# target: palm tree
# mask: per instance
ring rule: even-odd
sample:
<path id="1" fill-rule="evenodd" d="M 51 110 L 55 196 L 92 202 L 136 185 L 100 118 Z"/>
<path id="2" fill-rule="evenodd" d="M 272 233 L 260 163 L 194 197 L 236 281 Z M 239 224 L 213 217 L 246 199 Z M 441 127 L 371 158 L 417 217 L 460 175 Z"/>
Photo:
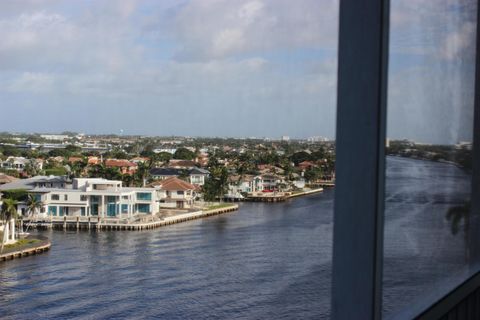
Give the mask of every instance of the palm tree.
<path id="1" fill-rule="evenodd" d="M 30 217 L 34 217 L 40 211 L 44 204 L 35 196 L 31 194 L 29 194 L 26 202 L 27 208 L 27 213 Z M 27 232 L 31 224 L 31 218 L 28 226 L 27 227 Z"/>
<path id="2" fill-rule="evenodd" d="M 84 160 L 80 160 L 82 161 L 77 161 L 71 164 L 71 174 L 72 178 L 77 178 L 82 176 L 87 165 L 87 162 Z"/>
<path id="3" fill-rule="evenodd" d="M 6 242 L 5 235 L 6 235 L 5 228 L 8 228 L 11 219 L 16 216 L 17 212 L 16 208 L 17 206 L 17 201 L 13 199 L 8 199 L 8 198 L 3 200 L 3 203 L 1 209 L 1 215 L 4 227 L 4 229 L 1 246 L 0 251 L 0 253 L 2 253 L 4 248 L 5 240 Z"/>
<path id="4" fill-rule="evenodd" d="M 140 185 L 145 188 L 146 181 L 150 172 L 150 170 L 153 166 L 153 162 L 154 163 L 153 159 L 151 159 L 146 162 L 140 162 L 139 161 L 137 170 L 134 175 L 134 180 L 136 185 Z"/>

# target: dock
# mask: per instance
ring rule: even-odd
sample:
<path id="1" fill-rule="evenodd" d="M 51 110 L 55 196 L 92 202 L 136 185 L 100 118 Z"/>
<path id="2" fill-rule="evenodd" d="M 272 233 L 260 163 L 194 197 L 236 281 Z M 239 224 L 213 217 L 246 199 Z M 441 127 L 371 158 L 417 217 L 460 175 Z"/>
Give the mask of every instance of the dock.
<path id="1" fill-rule="evenodd" d="M 57 217 L 53 217 L 50 219 L 41 219 L 31 222 L 32 227 L 40 229 L 73 230 L 111 230 L 134 231 L 148 230 L 196 219 L 198 219 L 235 211 L 238 210 L 238 205 L 235 204 L 230 206 L 226 207 L 209 210 L 202 210 L 173 215 L 167 217 L 151 216 L 142 217 L 138 220 L 131 222 L 126 219 L 94 217 L 69 216 Z"/>
<path id="2" fill-rule="evenodd" d="M 317 193 L 323 192 L 325 190 L 322 188 L 313 189 L 294 193 L 292 192 L 287 192 L 265 193 L 258 193 L 249 195 L 245 200 L 255 202 L 282 202 L 288 199 L 301 196 Z"/>
<path id="3" fill-rule="evenodd" d="M 16 248 L 6 249 L 4 253 L 0 254 L 0 261 L 4 261 L 11 260 L 18 258 L 22 258 L 26 256 L 34 255 L 42 253 L 49 250 L 51 246 L 51 243 L 48 238 L 41 236 L 37 236 L 33 237 L 27 237 L 27 239 L 35 239 L 41 241 L 30 245 L 26 245 L 21 248 Z"/>

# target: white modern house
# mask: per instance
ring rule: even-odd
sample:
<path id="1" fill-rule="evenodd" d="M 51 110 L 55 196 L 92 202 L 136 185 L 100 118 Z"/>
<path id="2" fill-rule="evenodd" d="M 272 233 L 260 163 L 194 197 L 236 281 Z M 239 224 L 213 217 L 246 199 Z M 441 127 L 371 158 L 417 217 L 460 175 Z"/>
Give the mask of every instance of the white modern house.
<path id="1" fill-rule="evenodd" d="M 34 194 L 43 204 L 43 208 L 40 210 L 39 217 L 84 216 L 88 217 L 93 216 L 97 217 L 128 218 L 138 215 L 152 215 L 158 212 L 155 190 L 151 188 L 129 188 L 123 187 L 121 181 L 116 181 L 99 178 L 81 178 L 73 180 L 72 188 L 34 188 L 28 192 Z M 25 208 L 19 208 L 23 213 Z"/>

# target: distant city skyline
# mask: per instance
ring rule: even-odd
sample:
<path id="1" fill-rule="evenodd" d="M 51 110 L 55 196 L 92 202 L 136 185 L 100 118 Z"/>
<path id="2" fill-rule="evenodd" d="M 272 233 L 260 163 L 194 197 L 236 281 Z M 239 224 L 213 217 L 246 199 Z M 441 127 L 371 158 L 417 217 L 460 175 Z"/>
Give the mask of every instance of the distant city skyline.
<path id="1" fill-rule="evenodd" d="M 53 132 L 73 131 L 97 134 L 119 133 L 123 129 L 125 135 L 178 136 L 282 137 L 335 136 L 337 47 L 338 33 L 338 0 L 299 0 L 294 2 L 287 0 L 154 0 L 96 1 L 20 0 L 0 2 L 0 111 L 3 119 L 1 131 Z M 471 139 L 473 102 L 474 40 L 474 0 L 459 0 L 456 6 L 447 1 L 424 0 L 421 6 L 414 0 L 392 1 L 388 136 L 432 143 L 451 143 Z"/>

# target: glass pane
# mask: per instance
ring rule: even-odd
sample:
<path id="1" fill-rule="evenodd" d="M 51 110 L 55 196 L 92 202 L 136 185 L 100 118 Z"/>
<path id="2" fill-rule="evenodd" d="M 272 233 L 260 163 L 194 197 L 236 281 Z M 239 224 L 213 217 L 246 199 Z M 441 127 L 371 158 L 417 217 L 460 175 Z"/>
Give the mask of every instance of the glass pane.
<path id="1" fill-rule="evenodd" d="M 386 173 L 383 306 L 385 318 L 410 318 L 460 284 L 473 271 L 470 267 L 469 236 L 476 231 L 469 228 L 469 201 L 471 186 L 471 175 L 475 56 L 476 16 L 476 0 L 409 1 L 393 0 L 391 4 L 390 50 L 388 95 L 387 166 Z"/>
<path id="2" fill-rule="evenodd" d="M 52 251 L 35 259 L 22 259 L 0 267 L 0 317 L 20 319 L 35 315 L 42 319 L 68 318 L 235 319 L 320 319 L 329 317 L 334 185 L 338 16 L 339 0 L 126 0 L 112 1 L 30 0 L 0 1 L 0 165 L 4 166 L 9 156 L 45 160 L 37 174 L 66 175 L 70 196 L 52 204 L 85 209 L 68 211 L 67 230 L 80 228 L 79 232 L 58 232 L 61 211 L 51 208 L 53 231 L 30 229 L 32 235 L 43 234 L 52 240 Z M 134 226 L 139 232 L 117 230 Z M 193 220 L 202 211 L 210 216 Z M 9 165 L 7 173 L 21 175 Z M 23 177 L 34 175 L 33 166 Z M 157 230 L 150 230 L 151 225 L 162 226 Z M 76 222 L 77 215 L 87 215 Z"/>

